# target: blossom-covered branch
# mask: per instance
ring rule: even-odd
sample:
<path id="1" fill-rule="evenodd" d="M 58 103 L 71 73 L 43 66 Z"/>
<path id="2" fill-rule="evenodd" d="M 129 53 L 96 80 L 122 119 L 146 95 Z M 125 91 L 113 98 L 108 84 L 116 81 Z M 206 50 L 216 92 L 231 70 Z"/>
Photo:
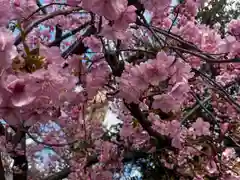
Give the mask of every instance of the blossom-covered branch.
<path id="1" fill-rule="evenodd" d="M 4 0 L 1 5 L 2 13 L 0 20 L 0 75 L 0 117 L 8 124 L 1 129 L 0 149 L 10 155 L 14 161 L 13 180 L 44 179 L 56 180 L 62 178 L 74 179 L 109 180 L 125 175 L 124 166 L 130 161 L 141 165 L 144 178 L 200 180 L 208 178 L 222 180 L 239 179 L 237 149 L 239 142 L 240 112 L 239 67 L 240 51 L 239 20 L 232 20 L 228 25 L 227 32 L 224 37 L 218 28 L 201 23 L 196 19 L 198 10 L 205 3 L 201 1 L 185 0 L 174 8 L 169 0 L 67 0 L 64 4 L 51 1 L 43 5 L 33 0 L 11 1 Z M 49 156 L 49 161 L 36 162 L 37 153 L 48 147 L 55 153 Z M 6 27 L 9 20 L 14 21 L 19 31 L 16 38 Z M 34 163 L 43 164 L 42 177 L 35 177 Z M 26 147 L 26 136 L 35 142 Z M 109 125 L 109 116 L 115 125 Z M 31 177 L 27 177 L 28 172 L 32 172 Z M 4 168 L 0 168 L 3 173 Z"/>

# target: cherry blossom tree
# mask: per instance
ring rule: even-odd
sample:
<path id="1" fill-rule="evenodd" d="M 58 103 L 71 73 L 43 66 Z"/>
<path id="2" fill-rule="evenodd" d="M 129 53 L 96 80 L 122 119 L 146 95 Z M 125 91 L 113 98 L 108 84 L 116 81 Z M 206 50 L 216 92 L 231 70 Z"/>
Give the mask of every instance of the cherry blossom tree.
<path id="1" fill-rule="evenodd" d="M 0 162 L 0 179 L 5 180 L 4 173 L 11 170 L 13 180 L 41 179 L 56 180 L 67 178 L 71 180 L 113 180 L 116 174 L 122 177 L 124 164 L 130 161 L 141 164 L 145 179 L 236 180 L 240 179 L 239 159 L 240 113 L 239 77 L 240 73 L 240 20 L 232 19 L 227 26 L 227 32 L 223 37 L 219 29 L 199 22 L 195 17 L 205 1 L 197 0 L 186 0 L 175 7 L 171 7 L 171 0 L 68 0 L 64 2 L 50 0 L 44 5 L 34 0 L 2 0 L 0 8 L 1 12 L 0 25 L 0 117 L 7 123 L 0 126 L 1 152 L 13 160 L 12 166 Z M 42 173 L 36 173 L 36 153 L 47 147 L 56 152 L 50 156 L 50 161 L 44 164 Z M 121 122 L 110 130 L 103 125 L 104 115 L 107 108 L 116 114 Z M 10 21 L 18 32 L 16 36 L 8 27 Z M 35 143 L 26 145 L 26 138 L 32 139 Z M 46 26 L 43 31 L 40 26 Z M 49 123 L 59 127 L 49 125 Z"/>

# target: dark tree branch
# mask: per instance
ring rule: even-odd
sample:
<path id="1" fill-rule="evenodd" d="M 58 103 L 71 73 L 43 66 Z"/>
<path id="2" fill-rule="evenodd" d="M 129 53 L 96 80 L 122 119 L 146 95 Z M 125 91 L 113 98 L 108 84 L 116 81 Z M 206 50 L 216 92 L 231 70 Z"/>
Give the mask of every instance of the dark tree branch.
<path id="1" fill-rule="evenodd" d="M 56 33 L 56 37 L 54 41 L 48 44 L 48 47 L 57 46 L 59 46 L 62 41 L 67 38 L 74 35 L 81 30 L 85 28 L 89 25 L 90 25 L 90 22 L 88 22 L 78 27 L 70 32 L 65 34 L 66 35 L 60 36 L 59 37 L 60 32 L 58 35 Z"/>
<path id="2" fill-rule="evenodd" d="M 134 117 L 136 118 L 143 128 L 143 129 L 147 131 L 149 135 L 154 137 L 158 139 L 163 147 L 168 146 L 170 146 L 171 141 L 166 137 L 165 137 L 156 131 L 151 127 L 151 124 L 146 118 L 142 112 L 137 104 L 133 103 L 129 104 L 125 103 L 126 106 Z M 104 48 L 105 54 L 106 61 L 107 61 L 112 70 L 113 75 L 117 76 L 121 76 L 124 70 L 124 62 L 120 67 L 119 64 L 120 63 L 117 57 L 115 56 L 110 59 L 109 59 L 110 57 L 108 56 L 112 55 L 113 57 L 113 54 L 109 54 L 109 52 Z M 104 47 L 105 47 L 102 39 L 103 48 Z"/>
<path id="3" fill-rule="evenodd" d="M 145 152 L 139 151 L 130 151 L 125 154 L 124 153 L 124 157 L 122 161 L 123 163 L 126 162 L 133 161 L 137 160 L 141 158 L 145 158 L 149 156 L 150 154 Z M 66 167 L 66 168 L 43 179 L 41 180 L 59 180 L 69 177 L 67 176 L 71 173 L 71 169 L 68 167 Z M 89 167 L 99 162 L 98 157 L 97 155 L 93 155 L 89 157 L 88 156 L 87 162 L 85 166 L 85 168 Z"/>
<path id="4" fill-rule="evenodd" d="M 30 135 L 32 134 L 28 132 L 28 130 L 25 131 L 25 132 L 35 143 L 40 144 L 51 147 L 60 147 L 69 146 L 74 144 L 78 142 L 80 140 L 74 140 L 71 142 L 64 143 L 58 144 L 47 143 L 39 140 L 32 135 Z"/>
<path id="5" fill-rule="evenodd" d="M 55 35 L 55 39 L 60 39 L 62 36 L 63 32 L 59 24 L 57 24 L 55 28 L 56 30 Z M 60 47 L 60 45 L 61 41 L 60 40 L 57 44 L 56 42 L 56 46 Z"/>
<path id="6" fill-rule="evenodd" d="M 78 8 L 73 8 L 65 10 L 62 10 L 56 11 L 47 15 L 43 17 L 38 19 L 31 24 L 24 30 L 24 34 L 26 35 L 31 32 L 33 28 L 37 26 L 43 22 L 56 16 L 63 15 L 67 15 L 73 13 L 74 11 L 78 11 L 82 9 L 81 7 L 76 7 Z M 22 40 L 22 38 L 19 34 L 15 40 L 14 45 L 16 46 L 20 44 Z"/>
<path id="7" fill-rule="evenodd" d="M 27 158 L 26 155 L 26 136 L 25 132 L 22 139 L 21 137 L 21 143 L 20 141 L 21 146 L 21 150 L 25 153 L 21 154 L 20 154 L 16 152 L 12 157 L 14 160 L 13 169 L 12 167 L 13 173 L 13 180 L 27 180 L 28 164 Z"/>
<path id="8" fill-rule="evenodd" d="M 214 124 L 218 125 L 217 119 L 215 117 L 212 113 L 212 112 L 209 111 L 201 101 L 201 99 L 199 99 L 197 95 L 193 92 L 191 92 L 192 96 L 194 97 L 196 101 L 199 105 L 205 112 L 207 114 L 211 117 L 211 122 L 210 120 L 211 124 L 213 124 L 214 126 Z"/>
<path id="9" fill-rule="evenodd" d="M 28 18 L 23 19 L 23 21 L 27 21 L 28 20 L 34 15 L 40 11 L 44 12 L 42 13 L 46 15 L 47 13 L 46 8 L 50 6 L 56 5 L 60 5 L 71 6 L 65 3 L 59 3 L 55 2 L 42 6 L 39 0 L 37 0 L 37 4 L 39 8 L 27 17 Z"/>
<path id="10" fill-rule="evenodd" d="M 88 48 L 89 47 L 87 47 L 83 44 L 82 39 L 79 39 L 77 40 L 66 50 L 62 53 L 62 57 L 65 58 L 66 58 L 70 55 L 75 54 L 80 55 L 86 52 Z M 83 33 L 82 38 L 89 36 L 92 34 L 94 34 L 96 32 L 96 28 L 93 26 L 89 26 L 91 27 L 88 27 L 84 34 Z"/>
<path id="11" fill-rule="evenodd" d="M 137 10 L 136 11 L 137 16 L 138 15 L 144 12 L 145 11 L 144 7 L 145 6 L 138 1 L 140 0 L 128 0 L 128 6 L 133 5 L 135 6 Z"/>
<path id="12" fill-rule="evenodd" d="M 41 2 L 39 1 L 41 0 L 36 0 L 36 3 L 39 8 L 40 9 L 37 9 L 34 13 L 34 14 L 40 11 L 44 12 L 43 13 L 43 14 L 47 14 L 47 12 L 45 8 L 47 6 L 42 6 Z M 31 14 L 29 17 L 30 17 L 33 15 Z M 51 4 L 52 4 L 52 3 L 51 2 Z M 48 3 L 48 5 L 49 5 L 49 4 Z"/>
<path id="13" fill-rule="evenodd" d="M 219 84 L 216 82 L 203 72 L 194 68 L 192 68 L 192 71 L 200 75 L 200 76 L 208 81 L 211 86 L 212 84 L 212 86 L 217 88 L 219 91 L 220 92 L 224 95 L 223 96 L 229 103 L 234 105 L 235 109 L 239 112 L 240 112 L 240 106 L 233 98 L 224 88 L 224 87 Z"/>
<path id="14" fill-rule="evenodd" d="M 171 140 L 168 138 L 162 135 L 153 129 L 151 124 L 146 118 L 140 109 L 138 105 L 134 103 L 128 104 L 125 103 L 125 104 L 131 113 L 138 121 L 141 125 L 143 129 L 147 131 L 149 135 L 156 138 L 159 142 L 160 145 L 161 143 L 161 147 L 170 147 L 171 143 Z"/>
<path id="15" fill-rule="evenodd" d="M 68 177 L 68 176 L 71 172 L 70 168 L 68 167 L 65 168 L 59 172 L 56 173 L 43 179 L 44 180 L 60 180 Z"/>

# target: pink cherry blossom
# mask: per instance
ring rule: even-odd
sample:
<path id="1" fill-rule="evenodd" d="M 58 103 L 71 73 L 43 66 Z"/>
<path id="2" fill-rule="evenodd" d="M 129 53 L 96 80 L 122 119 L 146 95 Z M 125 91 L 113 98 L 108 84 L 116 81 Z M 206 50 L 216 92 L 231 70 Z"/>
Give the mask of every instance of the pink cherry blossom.
<path id="1" fill-rule="evenodd" d="M 104 142 L 102 145 L 101 155 L 100 157 L 100 161 L 104 163 L 108 163 L 108 161 L 112 161 L 110 160 L 116 158 L 117 154 L 117 147 L 113 144 L 109 142 Z"/>
<path id="2" fill-rule="evenodd" d="M 13 45 L 14 39 L 14 37 L 10 31 L 2 27 L 0 30 L 0 52 L 1 58 L 0 65 L 0 69 L 5 68 L 9 68 L 10 64 L 12 63 L 12 59 L 16 57 L 17 55 L 16 47 Z"/>
<path id="3" fill-rule="evenodd" d="M 229 128 L 229 123 L 223 123 L 220 125 L 221 131 L 222 134 L 228 133 L 227 132 Z"/>
<path id="4" fill-rule="evenodd" d="M 67 0 L 67 2 L 68 4 L 73 6 L 80 5 L 81 1 L 82 0 Z"/>
<path id="5" fill-rule="evenodd" d="M 82 3 L 84 8 L 93 12 L 99 15 L 103 16 L 109 20 L 114 20 L 118 19 L 125 10 L 127 7 L 127 1 L 125 0 L 88 0 L 83 0 Z"/>
<path id="6" fill-rule="evenodd" d="M 188 64 L 180 60 L 176 60 L 178 61 L 173 65 L 175 66 L 171 66 L 170 70 L 171 74 L 171 79 L 169 80 L 173 83 L 176 83 L 180 81 L 180 82 L 183 81 L 183 82 L 193 77 L 193 73 L 191 71 L 191 66 Z"/>
<path id="7" fill-rule="evenodd" d="M 61 56 L 61 52 L 59 48 L 58 47 L 54 47 L 48 48 L 46 46 L 42 45 L 40 45 L 40 49 L 39 52 L 40 56 L 43 56 L 44 57 L 47 64 L 57 64 L 61 65 L 64 61 L 64 60 Z"/>
<path id="8" fill-rule="evenodd" d="M 204 121 L 200 118 L 198 118 L 192 125 L 192 126 L 194 129 L 194 134 L 196 134 L 198 136 L 206 135 L 210 135 L 210 129 L 209 131 L 210 125 L 209 123 Z"/>
<path id="9" fill-rule="evenodd" d="M 161 94 L 163 95 L 158 95 L 154 97 L 153 108 L 156 109 L 160 109 L 165 112 L 169 112 L 173 110 L 177 110 L 178 109 L 180 105 L 176 103 L 175 98 L 174 100 L 173 96 L 166 94 Z"/>
<path id="10" fill-rule="evenodd" d="M 87 46 L 94 52 L 101 52 L 102 46 L 101 41 L 92 35 L 89 37 L 84 38 L 83 43 L 87 44 L 85 45 Z"/>
<path id="11" fill-rule="evenodd" d="M 96 180 L 112 180 L 112 178 L 113 174 L 109 171 L 102 171 L 104 172 L 99 171 L 97 172 L 95 172 L 92 176 L 93 179 Z"/>
<path id="12" fill-rule="evenodd" d="M 117 40 L 115 39 L 123 40 L 127 39 L 127 38 L 129 35 L 129 33 L 121 29 L 116 29 L 116 28 L 112 26 L 112 27 L 108 25 L 106 25 L 102 28 L 101 35 L 102 35 L 106 37 L 107 39 L 112 40 Z"/>
<path id="13" fill-rule="evenodd" d="M 225 162 L 227 162 L 231 160 L 232 159 L 236 158 L 236 153 L 234 149 L 235 148 L 227 148 L 223 151 L 222 156 L 222 160 Z"/>
<path id="14" fill-rule="evenodd" d="M 235 19 L 231 20 L 231 21 L 228 26 L 228 30 L 231 34 L 231 35 L 235 36 L 239 41 L 240 35 L 240 29 L 239 31 L 240 25 L 240 20 L 236 20 Z"/>
<path id="15" fill-rule="evenodd" d="M 25 79 L 16 79 L 16 80 L 12 82 L 7 86 L 7 90 L 8 90 L 12 93 L 11 98 L 12 104 L 15 106 L 22 106 L 27 105 L 33 102 L 36 97 L 29 91 L 29 93 L 26 89 L 26 83 L 28 83 L 23 80 Z"/>
<path id="16" fill-rule="evenodd" d="M 145 81 L 149 81 L 148 82 L 153 85 L 157 85 L 162 81 L 166 80 L 168 78 L 168 74 L 167 70 L 170 62 L 172 61 L 171 57 L 169 57 L 163 52 L 159 52 L 155 60 L 150 60 L 149 63 L 147 63 L 140 65 L 144 70 L 145 73 L 143 74 Z"/>
<path id="17" fill-rule="evenodd" d="M 181 149 L 182 147 L 182 141 L 181 136 L 182 135 L 178 134 L 176 136 L 172 138 L 171 145 L 176 148 Z"/>
<path id="18" fill-rule="evenodd" d="M 170 93 L 175 99 L 180 99 L 180 100 L 184 98 L 186 96 L 190 89 L 189 84 L 185 81 L 181 82 L 179 82 L 174 85 Z"/>
<path id="19" fill-rule="evenodd" d="M 199 28 L 194 24 L 195 23 L 191 21 L 187 21 L 187 23 L 181 27 L 178 31 L 180 31 L 177 33 L 181 34 L 182 37 L 188 41 L 193 42 L 197 43 L 195 44 L 200 44 L 201 42 L 201 32 Z"/>
<path id="20" fill-rule="evenodd" d="M 193 180 L 204 180 L 203 176 L 199 175 L 196 176 L 196 178 L 195 176 Z"/>
<path id="21" fill-rule="evenodd" d="M 210 160 L 207 165 L 206 168 L 207 170 L 210 174 L 217 173 L 218 169 L 216 164 L 215 161 L 211 160 Z"/>
<path id="22" fill-rule="evenodd" d="M 13 12 L 11 8 L 9 8 L 11 5 L 11 1 L 6 0 L 2 0 L 1 3 L 0 14 L 1 12 L 0 25 L 2 27 L 8 24 L 10 19 L 13 19 L 14 17 L 14 10 Z"/>
<path id="23" fill-rule="evenodd" d="M 165 11 L 166 8 L 168 8 L 171 2 L 172 1 L 166 0 L 148 0 L 150 1 L 141 0 L 141 1 L 144 5 L 145 8 L 149 10 L 157 13 L 161 13 Z"/>
<path id="24" fill-rule="evenodd" d="M 136 20 L 136 15 L 135 11 L 137 10 L 135 6 L 128 6 L 124 12 L 122 13 L 121 17 L 114 22 L 114 28 L 117 29 L 127 29 L 130 23 L 134 23 Z"/>
<path id="25" fill-rule="evenodd" d="M 109 71 L 109 69 L 105 61 L 101 61 L 97 62 L 92 65 L 90 73 L 87 74 L 86 79 L 86 90 L 88 94 L 89 98 L 91 98 L 95 96 L 99 90 L 103 87 L 105 82 L 108 77 Z"/>
<path id="26" fill-rule="evenodd" d="M 176 121 L 178 120 L 174 120 L 170 122 L 170 124 L 169 122 L 167 126 L 168 132 L 172 138 L 173 137 L 175 137 L 178 133 L 179 135 L 180 129 L 181 131 L 180 126 L 181 126 L 180 122 Z"/>
<path id="27" fill-rule="evenodd" d="M 14 0 L 13 6 L 11 7 L 15 10 L 13 11 L 16 17 L 19 18 L 19 19 L 24 17 L 25 18 L 29 15 L 34 11 L 37 9 L 37 5 L 35 1 L 33 0 Z"/>
<path id="28" fill-rule="evenodd" d="M 33 85 L 31 90 L 35 93 L 34 94 L 39 96 L 40 97 L 49 99 L 49 102 L 54 103 L 58 103 L 60 99 L 60 95 L 65 92 L 68 91 L 72 91 L 75 86 L 76 82 L 74 79 L 70 79 L 66 76 L 62 74 L 61 74 L 60 70 L 62 70 L 58 67 L 52 66 L 47 70 L 41 69 L 36 71 L 29 76 L 28 78 L 29 84 Z"/>

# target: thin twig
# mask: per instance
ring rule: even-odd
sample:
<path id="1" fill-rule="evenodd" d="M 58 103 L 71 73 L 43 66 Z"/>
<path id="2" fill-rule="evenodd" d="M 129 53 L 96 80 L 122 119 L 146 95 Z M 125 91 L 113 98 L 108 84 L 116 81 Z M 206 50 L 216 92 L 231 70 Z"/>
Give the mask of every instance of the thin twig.
<path id="1" fill-rule="evenodd" d="M 213 86 L 217 87 L 220 92 L 224 95 L 226 96 L 223 96 L 229 103 L 235 105 L 234 107 L 235 107 L 238 112 L 240 112 L 240 106 L 232 97 L 229 93 L 225 91 L 224 87 L 221 86 L 221 85 L 217 83 L 209 77 L 204 73 L 199 70 L 198 70 L 194 68 L 192 68 L 193 71 L 199 74 L 204 78 Z"/>
<path id="2" fill-rule="evenodd" d="M 147 28 L 152 34 L 154 37 L 162 47 L 163 45 L 160 38 L 156 33 L 151 27 L 148 23 L 144 16 L 141 14 L 140 13 L 140 17 L 143 21 L 143 24 L 139 19 L 139 22 L 141 22 L 143 27 Z"/>
<path id="3" fill-rule="evenodd" d="M 52 42 L 47 45 L 49 47 L 55 46 L 56 45 L 65 39 L 76 34 L 76 33 L 85 28 L 89 25 L 90 25 L 90 22 L 86 22 L 88 23 L 85 23 L 75 29 L 68 33 L 67 33 L 60 38 L 58 39 L 56 39 Z"/>
<path id="4" fill-rule="evenodd" d="M 209 56 L 203 55 L 201 54 L 203 53 L 196 52 L 186 49 L 176 46 L 170 46 L 169 48 L 178 50 L 184 53 L 187 53 L 195 56 L 200 58 L 204 60 L 208 63 L 212 63 L 210 64 L 217 63 L 240 63 L 240 62 L 235 60 L 235 59 L 220 60 L 216 60 L 216 59 L 212 57 L 212 58 L 207 57 Z"/>
<path id="5" fill-rule="evenodd" d="M 26 21 L 27 21 L 34 15 L 40 11 L 41 11 L 45 14 L 47 14 L 46 10 L 45 9 L 50 6 L 56 5 L 60 5 L 74 7 L 66 3 L 60 3 L 56 2 L 50 3 L 46 5 L 42 6 L 41 5 L 39 1 L 40 0 L 38 0 L 39 8 L 28 16 L 28 17 L 23 19 L 21 22 Z"/>
<path id="6" fill-rule="evenodd" d="M 168 31 L 168 35 L 170 33 L 173 26 L 176 21 L 179 14 L 179 9 L 174 19 L 173 20 L 171 25 Z M 167 36 L 164 44 L 163 49 L 166 47 L 168 38 Z"/>
<path id="7" fill-rule="evenodd" d="M 35 142 L 38 144 L 40 144 L 52 147 L 58 147 L 69 146 L 74 144 L 79 141 L 77 140 L 75 140 L 71 142 L 67 143 L 56 144 L 54 143 L 47 143 L 39 140 L 32 135 L 31 136 L 31 132 L 30 134 L 27 130 L 25 130 L 26 134 Z"/>
<path id="8" fill-rule="evenodd" d="M 201 108 L 201 107 L 199 103 L 195 103 L 197 104 L 187 113 L 186 114 L 186 115 L 182 118 L 181 123 L 183 123 L 196 111 L 200 108 Z M 208 102 L 211 98 L 211 96 L 206 97 L 203 101 L 200 101 L 202 105 L 203 105 Z"/>
<path id="9" fill-rule="evenodd" d="M 192 96 L 195 98 L 197 102 L 204 111 L 209 115 L 210 115 L 210 116 L 212 119 L 214 124 L 218 125 L 217 121 L 213 114 L 204 106 L 204 103 L 203 105 L 201 101 L 194 92 L 191 92 Z"/>
<path id="10" fill-rule="evenodd" d="M 25 36 L 32 31 L 33 28 L 37 26 L 43 22 L 56 16 L 63 15 L 67 15 L 72 13 L 76 11 L 82 10 L 81 6 L 76 8 L 72 8 L 67 10 L 62 10 L 56 11 L 47 15 L 43 17 L 38 19 L 28 26 L 24 31 Z M 22 40 L 22 39 L 20 35 L 19 34 L 15 40 L 14 45 L 16 46 L 20 44 Z"/>

